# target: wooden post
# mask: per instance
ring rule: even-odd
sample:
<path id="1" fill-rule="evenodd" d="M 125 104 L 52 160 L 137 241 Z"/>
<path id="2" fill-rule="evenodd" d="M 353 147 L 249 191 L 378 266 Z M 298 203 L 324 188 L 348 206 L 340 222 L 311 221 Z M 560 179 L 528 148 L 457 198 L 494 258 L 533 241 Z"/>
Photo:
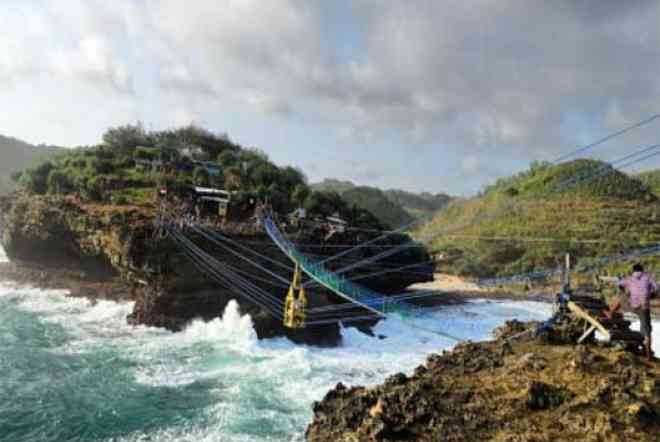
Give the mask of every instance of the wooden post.
<path id="1" fill-rule="evenodd" d="M 566 287 L 570 289 L 570 277 L 571 263 L 570 254 L 567 253 L 565 256 L 565 275 L 564 282 Z"/>

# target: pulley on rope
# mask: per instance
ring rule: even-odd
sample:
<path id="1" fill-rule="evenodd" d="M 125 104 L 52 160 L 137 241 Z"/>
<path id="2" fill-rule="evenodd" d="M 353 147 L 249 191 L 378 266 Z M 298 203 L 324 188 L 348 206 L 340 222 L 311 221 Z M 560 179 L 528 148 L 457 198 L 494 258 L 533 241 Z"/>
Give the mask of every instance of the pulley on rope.
<path id="1" fill-rule="evenodd" d="M 304 288 L 301 283 L 302 275 L 301 270 L 299 265 L 296 265 L 291 286 L 290 287 L 284 305 L 284 326 L 290 328 L 304 328 L 306 320 L 306 308 L 308 303 Z"/>

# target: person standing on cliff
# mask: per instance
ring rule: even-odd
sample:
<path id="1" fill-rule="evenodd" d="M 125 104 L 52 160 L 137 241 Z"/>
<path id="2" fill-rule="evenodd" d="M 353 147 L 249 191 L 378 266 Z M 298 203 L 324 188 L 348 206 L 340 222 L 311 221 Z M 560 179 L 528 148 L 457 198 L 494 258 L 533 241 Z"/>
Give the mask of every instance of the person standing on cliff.
<path id="1" fill-rule="evenodd" d="M 619 282 L 618 286 L 622 294 L 628 292 L 631 306 L 640 319 L 640 331 L 644 338 L 644 345 L 647 359 L 650 363 L 653 359 L 652 346 L 652 330 L 650 309 L 650 301 L 653 294 L 658 291 L 658 285 L 652 276 L 645 272 L 642 264 L 635 264 L 633 267 L 632 275 L 623 279 Z M 610 320 L 621 307 L 621 301 L 619 298 L 605 313 Z"/>

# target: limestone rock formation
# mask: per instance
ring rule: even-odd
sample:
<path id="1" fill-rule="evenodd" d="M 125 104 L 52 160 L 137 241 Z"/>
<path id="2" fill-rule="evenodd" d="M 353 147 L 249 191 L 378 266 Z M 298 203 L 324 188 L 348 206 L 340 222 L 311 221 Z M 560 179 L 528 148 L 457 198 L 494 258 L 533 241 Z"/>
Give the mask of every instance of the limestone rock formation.
<path id="1" fill-rule="evenodd" d="M 491 342 L 459 344 L 453 351 L 432 356 L 409 377 L 400 373 L 387 379 L 384 384 L 373 388 L 336 386 L 322 401 L 314 405 L 314 417 L 305 434 L 309 442 L 333 441 L 465 441 L 532 442 L 587 441 L 619 442 L 660 440 L 660 365 L 649 370 L 638 357 L 619 349 L 597 346 L 583 347 L 549 344 L 529 334 L 515 340 L 507 340 L 507 336 L 517 335 L 531 324 L 514 323 L 499 332 L 499 338 Z"/>

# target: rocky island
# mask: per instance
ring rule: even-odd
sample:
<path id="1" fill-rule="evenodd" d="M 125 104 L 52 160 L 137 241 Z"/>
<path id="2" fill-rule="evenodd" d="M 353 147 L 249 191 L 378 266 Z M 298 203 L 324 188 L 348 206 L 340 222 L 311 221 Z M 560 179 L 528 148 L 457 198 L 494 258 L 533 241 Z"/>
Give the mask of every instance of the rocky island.
<path id="1" fill-rule="evenodd" d="M 262 256 L 260 264 L 291 278 L 272 262 L 291 265 L 288 259 L 255 224 L 249 204 L 257 200 L 267 201 L 284 217 L 298 207 L 304 207 L 309 215 L 306 228 L 294 229 L 291 234 L 306 252 L 323 259 L 356 244 L 377 238 L 385 227 L 367 211 L 347 204 L 336 194 L 310 191 L 302 173 L 294 168 L 278 168 L 261 152 L 241 148 L 227 139 L 193 127 L 166 132 L 148 133 L 137 125 L 108 130 L 101 145 L 67 151 L 15 177 L 23 189 L 0 199 L 2 245 L 14 264 L 3 269 L 7 276 L 48 287 L 68 288 L 74 296 L 131 300 L 136 303 L 128 322 L 179 330 L 195 318 L 211 319 L 220 316 L 230 299 L 238 299 L 242 312 L 251 314 L 259 337 L 287 336 L 294 341 L 322 345 L 335 345 L 340 339 L 337 323 L 299 329 L 289 329 L 258 306 L 215 282 L 200 271 L 154 223 L 159 206 L 158 189 L 166 189 L 183 205 L 194 186 L 228 188 L 233 202 L 218 220 L 217 207 L 206 213 L 209 222 L 230 240 L 253 248 Z M 348 274 L 369 288 L 391 294 L 403 292 L 411 283 L 432 281 L 434 269 L 428 253 L 422 246 L 415 246 L 405 234 L 385 236 L 371 247 L 364 247 L 333 262 L 338 268 L 379 253 L 385 245 L 412 244 L 379 264 L 392 267 L 414 266 L 413 270 L 377 273 L 370 265 Z M 254 267 L 191 231 L 190 236 L 209 253 L 246 275 L 255 275 L 254 283 L 281 299 L 286 295 L 287 287 L 259 277 Z M 315 307 L 345 302 L 323 289 L 316 287 L 310 291 L 310 306 Z M 353 228 L 329 233 L 322 220 L 332 215 L 348 221 Z"/>

